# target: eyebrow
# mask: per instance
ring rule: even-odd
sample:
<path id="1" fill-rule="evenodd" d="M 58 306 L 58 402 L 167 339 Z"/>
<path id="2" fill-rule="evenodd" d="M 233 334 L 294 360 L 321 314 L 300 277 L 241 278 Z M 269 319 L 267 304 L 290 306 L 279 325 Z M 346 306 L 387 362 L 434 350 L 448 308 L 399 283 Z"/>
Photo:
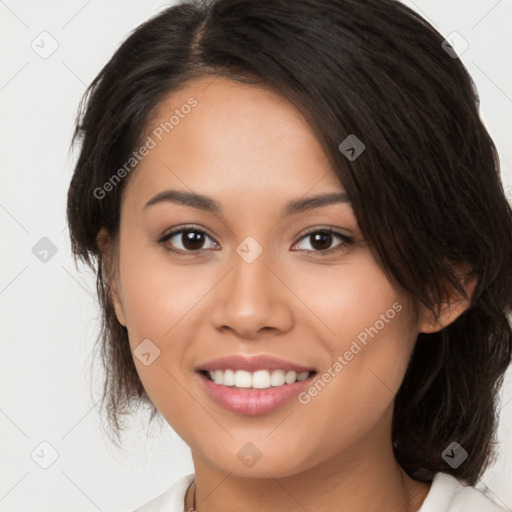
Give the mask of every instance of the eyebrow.
<path id="1" fill-rule="evenodd" d="M 156 204 L 164 202 L 170 202 L 184 205 L 202 210 L 208 212 L 222 214 L 222 207 L 217 201 L 207 196 L 186 191 L 169 189 L 161 192 L 154 196 L 145 204 L 144 209 Z M 283 209 L 283 216 L 294 215 L 306 211 L 338 203 L 350 203 L 348 196 L 344 191 L 340 193 L 329 193 L 290 201 Z"/>

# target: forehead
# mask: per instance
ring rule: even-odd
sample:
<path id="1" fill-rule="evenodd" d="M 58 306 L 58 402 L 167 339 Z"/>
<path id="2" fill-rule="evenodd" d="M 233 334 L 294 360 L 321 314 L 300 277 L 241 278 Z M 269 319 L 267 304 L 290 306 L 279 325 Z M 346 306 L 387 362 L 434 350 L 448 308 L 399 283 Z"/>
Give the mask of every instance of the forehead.
<path id="1" fill-rule="evenodd" d="M 222 77 L 208 75 L 189 82 L 179 90 L 171 93 L 156 107 L 147 123 L 143 142 L 152 139 L 152 147 L 138 164 L 126 193 L 134 193 L 142 199 L 165 188 L 180 188 L 223 198 L 228 191 L 232 198 L 273 194 L 275 199 L 282 194 L 284 199 L 303 196 L 314 187 L 316 193 L 342 189 L 327 156 L 304 117 L 288 99 L 269 88 L 241 83 Z"/>

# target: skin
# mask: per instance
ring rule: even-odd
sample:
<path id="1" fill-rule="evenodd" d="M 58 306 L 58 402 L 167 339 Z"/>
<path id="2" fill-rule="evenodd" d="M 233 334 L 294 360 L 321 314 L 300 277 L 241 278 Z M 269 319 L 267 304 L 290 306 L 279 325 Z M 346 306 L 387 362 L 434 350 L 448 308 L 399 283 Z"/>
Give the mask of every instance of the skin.
<path id="1" fill-rule="evenodd" d="M 280 212 L 288 201 L 318 194 L 344 191 L 324 151 L 300 113 L 287 99 L 270 90 L 206 75 L 165 98 L 148 125 L 147 135 L 193 95 L 199 104 L 144 158 L 130 177 L 122 199 L 119 238 L 113 241 L 103 229 L 97 236 L 112 275 L 112 297 L 119 322 L 127 327 L 132 351 L 146 338 L 160 348 L 160 355 L 147 367 L 134 357 L 136 368 L 148 394 L 167 422 L 191 448 L 196 478 L 186 497 L 185 507 L 192 506 L 195 491 L 197 512 L 360 511 L 418 511 L 431 486 L 409 478 L 394 459 L 391 441 L 391 425 L 394 402 L 419 332 L 432 332 L 455 320 L 470 304 L 454 296 L 448 298 L 437 324 L 425 310 L 416 316 L 406 295 L 393 287 L 373 257 L 361 233 L 349 203 L 337 203 L 287 217 Z M 396 301 L 403 307 L 307 405 L 293 400 L 274 411 L 255 417 L 227 411 L 210 398 L 193 368 L 207 360 L 234 353 L 270 354 L 317 369 L 320 375 L 348 350 L 358 334 L 374 324 Z M 222 204 L 222 216 L 168 201 L 143 208 L 155 194 L 170 188 L 205 194 Z M 308 228 L 330 228 L 355 239 L 351 247 L 334 235 L 326 249 L 343 248 L 323 257 L 311 236 L 304 236 Z M 181 233 L 161 245 L 157 241 L 167 233 L 186 224 L 207 232 L 203 245 L 185 245 Z M 236 253 L 236 247 L 250 235 L 264 250 L 250 265 Z M 250 441 L 263 455 L 252 468 L 242 464 L 236 453 Z M 185 250 L 192 247 L 186 256 L 166 251 L 165 246 Z M 468 282 L 468 294 L 476 283 Z"/>

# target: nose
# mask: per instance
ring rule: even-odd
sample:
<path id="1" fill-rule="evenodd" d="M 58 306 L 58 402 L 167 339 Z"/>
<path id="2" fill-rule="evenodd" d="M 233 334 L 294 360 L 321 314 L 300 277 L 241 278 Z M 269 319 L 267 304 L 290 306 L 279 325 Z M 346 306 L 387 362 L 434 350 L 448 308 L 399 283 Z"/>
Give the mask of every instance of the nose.
<path id="1" fill-rule="evenodd" d="M 238 337 L 246 339 L 256 339 L 267 331 L 286 332 L 292 328 L 294 319 L 291 307 L 293 300 L 293 294 L 286 285 L 286 280 L 278 265 L 272 263 L 265 250 L 254 261 L 249 262 L 235 252 L 230 262 L 231 267 L 227 274 L 215 288 L 215 293 L 212 298 L 214 302 L 211 318 L 212 323 L 216 329 L 224 331 L 233 331 Z"/>

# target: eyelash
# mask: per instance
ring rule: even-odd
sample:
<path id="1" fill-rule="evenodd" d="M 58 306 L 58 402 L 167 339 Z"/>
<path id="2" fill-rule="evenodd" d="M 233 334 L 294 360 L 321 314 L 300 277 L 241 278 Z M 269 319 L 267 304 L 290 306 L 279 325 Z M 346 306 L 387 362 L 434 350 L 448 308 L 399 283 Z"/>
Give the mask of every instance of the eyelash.
<path id="1" fill-rule="evenodd" d="M 347 249 L 347 247 L 354 244 L 354 239 L 339 232 L 326 228 L 314 228 L 303 234 L 294 245 L 305 238 L 317 232 L 330 234 L 341 238 L 343 242 L 337 247 L 323 251 L 307 250 L 302 250 L 302 251 L 314 253 L 314 257 L 323 257 L 327 255 Z M 185 251 L 177 249 L 164 245 L 171 238 L 176 235 L 187 231 L 200 233 L 213 240 L 213 238 L 204 231 L 198 228 L 185 226 L 171 232 L 163 236 L 158 242 L 158 244 L 163 246 L 165 250 L 182 256 L 191 256 L 206 249 L 200 249 L 196 251 Z"/>

